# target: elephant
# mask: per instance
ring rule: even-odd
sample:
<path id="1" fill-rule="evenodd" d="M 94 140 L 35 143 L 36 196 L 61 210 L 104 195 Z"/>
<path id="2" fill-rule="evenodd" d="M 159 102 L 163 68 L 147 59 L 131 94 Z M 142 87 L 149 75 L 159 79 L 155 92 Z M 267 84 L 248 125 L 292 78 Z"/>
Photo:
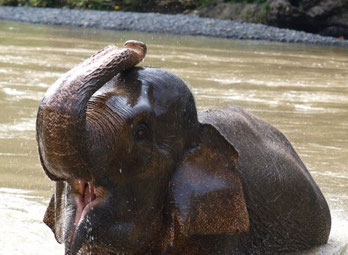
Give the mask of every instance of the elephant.
<path id="1" fill-rule="evenodd" d="M 185 82 L 175 75 L 165 70 L 147 67 L 135 67 L 146 55 L 146 45 L 137 41 L 128 41 L 122 48 L 108 46 L 65 74 L 49 88 L 40 104 L 37 116 L 36 133 L 41 165 L 46 174 L 56 184 L 43 221 L 50 227 L 59 243 L 64 243 L 66 255 L 85 254 L 276 254 L 301 251 L 324 244 L 328 241 L 331 225 L 330 211 L 326 200 L 304 164 L 286 137 L 274 127 L 245 110 L 236 106 L 197 112 L 193 95 Z"/>

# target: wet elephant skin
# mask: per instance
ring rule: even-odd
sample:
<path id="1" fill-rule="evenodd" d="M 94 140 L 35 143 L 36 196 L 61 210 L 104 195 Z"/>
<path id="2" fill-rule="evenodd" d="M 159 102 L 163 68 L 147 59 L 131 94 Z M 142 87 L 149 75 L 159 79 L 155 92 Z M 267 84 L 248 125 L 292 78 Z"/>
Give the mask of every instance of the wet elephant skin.
<path id="1" fill-rule="evenodd" d="M 117 67 L 122 62 L 123 68 L 105 68 L 102 60 L 102 67 L 91 66 L 95 61 L 86 64 L 87 68 L 67 76 L 52 90 L 47 93 L 40 106 L 37 122 L 37 136 L 41 161 L 46 174 L 56 183 L 55 190 L 43 220 L 52 229 L 58 242 L 65 244 L 67 254 L 270 254 L 304 250 L 327 242 L 330 230 L 330 213 L 323 195 L 287 139 L 278 130 L 237 106 L 197 113 L 193 96 L 185 83 L 178 77 L 166 71 L 153 68 L 131 68 L 144 57 L 144 46 L 135 43 L 126 50 L 122 50 L 122 58 L 118 58 L 119 52 L 112 56 Z M 92 72 L 93 78 L 88 78 Z"/>

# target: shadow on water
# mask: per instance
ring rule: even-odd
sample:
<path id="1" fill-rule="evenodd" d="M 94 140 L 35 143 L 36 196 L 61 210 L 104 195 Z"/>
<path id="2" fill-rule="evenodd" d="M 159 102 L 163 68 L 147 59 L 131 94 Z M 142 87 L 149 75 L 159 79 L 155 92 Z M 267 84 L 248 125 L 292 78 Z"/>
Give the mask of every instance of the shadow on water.
<path id="1" fill-rule="evenodd" d="M 50 182 L 44 175 L 38 160 L 35 137 L 35 120 L 38 104 L 48 87 L 65 72 L 84 59 L 108 44 L 122 45 L 124 41 L 131 39 L 141 40 L 147 43 L 149 51 L 143 66 L 161 67 L 172 71 L 188 82 L 194 94 L 199 110 L 225 106 L 232 104 L 242 106 L 282 130 L 293 144 L 322 190 L 330 206 L 333 218 L 333 227 L 328 245 L 311 250 L 307 254 L 345 254 L 348 250 L 348 189 L 348 83 L 348 53 L 346 49 L 332 47 L 225 40 L 217 40 L 209 38 L 172 36 L 58 27 L 0 22 L 0 198 L 1 202 L 0 207 L 0 254 L 45 254 L 48 248 L 52 254 L 63 254 L 63 249 L 55 243 L 53 236 L 41 221 L 52 187 Z"/>

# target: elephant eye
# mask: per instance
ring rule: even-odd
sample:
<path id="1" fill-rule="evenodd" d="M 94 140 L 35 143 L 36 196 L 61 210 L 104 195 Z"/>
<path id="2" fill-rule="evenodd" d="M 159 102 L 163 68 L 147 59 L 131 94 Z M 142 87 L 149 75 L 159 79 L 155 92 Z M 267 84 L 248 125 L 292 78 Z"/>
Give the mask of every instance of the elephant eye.
<path id="1" fill-rule="evenodd" d="M 148 132 L 148 128 L 146 124 L 142 123 L 140 124 L 136 127 L 135 134 L 135 138 L 139 140 L 141 140 L 145 138 L 147 136 Z"/>

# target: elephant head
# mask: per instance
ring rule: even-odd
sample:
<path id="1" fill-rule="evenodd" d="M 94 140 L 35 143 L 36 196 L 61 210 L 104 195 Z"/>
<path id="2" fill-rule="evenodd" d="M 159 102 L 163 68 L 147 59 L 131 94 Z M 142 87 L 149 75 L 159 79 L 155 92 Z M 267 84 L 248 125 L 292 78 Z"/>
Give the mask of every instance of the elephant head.
<path id="1" fill-rule="evenodd" d="M 193 96 L 184 82 L 173 74 L 159 69 L 133 67 L 143 59 L 146 53 L 146 46 L 140 42 L 130 41 L 125 44 L 125 48 L 107 47 L 67 73 L 48 90 L 39 108 L 37 119 L 37 139 L 42 166 L 49 178 L 56 182 L 56 188 L 45 215 L 44 221 L 55 233 L 57 241 L 65 244 L 67 255 L 87 252 L 133 254 L 144 254 L 149 252 L 174 253 L 199 247 L 198 236 L 245 232 L 250 225 L 241 182 L 236 165 L 238 154 L 230 143 L 211 125 L 199 123 Z M 193 241 L 198 245 L 192 246 Z"/>

